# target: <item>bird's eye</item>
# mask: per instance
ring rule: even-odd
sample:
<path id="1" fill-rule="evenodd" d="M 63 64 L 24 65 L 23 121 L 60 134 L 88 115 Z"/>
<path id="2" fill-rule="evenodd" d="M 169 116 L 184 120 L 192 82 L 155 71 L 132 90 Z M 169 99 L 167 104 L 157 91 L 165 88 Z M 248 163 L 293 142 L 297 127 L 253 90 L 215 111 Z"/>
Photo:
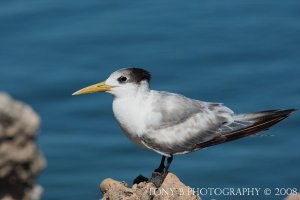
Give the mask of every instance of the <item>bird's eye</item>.
<path id="1" fill-rule="evenodd" d="M 123 83 L 127 81 L 127 78 L 123 76 L 122 76 L 118 78 L 118 81 L 121 83 Z"/>

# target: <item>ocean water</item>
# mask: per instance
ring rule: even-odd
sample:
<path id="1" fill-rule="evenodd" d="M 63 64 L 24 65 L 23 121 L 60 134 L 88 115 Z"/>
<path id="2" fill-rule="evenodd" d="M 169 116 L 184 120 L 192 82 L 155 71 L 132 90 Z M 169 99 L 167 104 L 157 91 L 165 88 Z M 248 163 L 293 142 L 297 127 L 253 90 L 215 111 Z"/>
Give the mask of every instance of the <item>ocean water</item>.
<path id="1" fill-rule="evenodd" d="M 29 0 L 25 1 L 11 0 L 1 0 L 0 8 L 0 90 L 8 92 L 16 98 L 28 103 L 43 117 L 38 140 L 40 148 L 48 160 L 47 170 L 43 171 L 38 181 L 45 189 L 43 200 L 64 199 L 80 200 L 101 198 L 99 183 L 105 178 L 109 177 L 131 183 L 138 174 L 149 176 L 154 168 L 159 164 L 160 158 L 158 154 L 140 149 L 130 142 L 121 131 L 113 116 L 111 108 L 112 97 L 108 94 L 100 94 L 77 96 L 70 96 L 73 92 L 85 86 L 105 80 L 111 72 L 123 67 L 132 66 L 143 67 L 153 74 L 152 88 L 179 93 L 192 98 L 215 102 L 222 102 L 238 113 L 281 108 L 300 108 L 300 2 L 296 0 L 275 1 L 271 0 L 242 1 L 238 0 L 218 1 L 213 0 L 167 1 L 114 1 L 92 0 L 88 1 L 72 0 Z M 213 147 L 191 154 L 175 157 L 171 170 L 177 174 L 183 182 L 194 188 L 272 188 L 296 188 L 300 192 L 299 112 L 267 132 L 274 137 L 252 137 Z M 202 199 L 283 199 L 283 196 L 207 196 Z"/>

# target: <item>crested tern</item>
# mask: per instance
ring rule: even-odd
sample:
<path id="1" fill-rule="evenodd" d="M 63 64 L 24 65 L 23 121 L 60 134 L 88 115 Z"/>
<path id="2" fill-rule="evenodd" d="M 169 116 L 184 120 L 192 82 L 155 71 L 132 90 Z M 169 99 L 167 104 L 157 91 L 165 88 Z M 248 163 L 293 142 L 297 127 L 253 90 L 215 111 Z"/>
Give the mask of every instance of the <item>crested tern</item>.
<path id="1" fill-rule="evenodd" d="M 124 68 L 112 73 L 106 81 L 89 86 L 77 91 L 72 95 L 78 95 L 99 92 L 106 92 L 114 95 L 113 104 L 113 113 L 121 128 L 129 138 L 136 144 L 141 147 L 152 150 L 162 155 L 162 157 L 159 167 L 153 172 L 151 181 L 159 188 L 168 172 L 171 163 L 173 159 L 173 155 L 190 153 L 207 147 L 227 142 L 245 137 L 267 129 L 288 117 L 296 109 L 278 110 L 271 110 L 258 112 L 239 114 L 235 114 L 232 110 L 220 103 L 214 103 L 201 101 L 188 98 L 183 95 L 149 89 L 151 76 L 149 72 L 140 68 Z M 167 157 L 167 163 L 164 162 Z"/>

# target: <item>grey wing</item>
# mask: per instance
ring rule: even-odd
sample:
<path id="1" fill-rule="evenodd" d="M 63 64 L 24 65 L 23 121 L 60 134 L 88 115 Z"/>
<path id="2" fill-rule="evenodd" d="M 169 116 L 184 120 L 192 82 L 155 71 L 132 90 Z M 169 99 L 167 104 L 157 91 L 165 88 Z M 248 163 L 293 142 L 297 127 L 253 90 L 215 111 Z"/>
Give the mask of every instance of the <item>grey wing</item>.
<path id="1" fill-rule="evenodd" d="M 198 144 L 209 140 L 220 134 L 219 131 L 223 125 L 232 123 L 232 116 L 233 112 L 228 108 L 218 103 L 211 103 L 190 99 L 180 95 L 164 92 L 160 92 L 155 95 L 157 97 L 153 102 L 153 113 L 159 113 L 160 118 L 160 122 L 155 125 L 148 126 L 148 132 L 141 137 L 142 141 L 147 147 L 156 151 L 164 155 L 177 154 L 191 152 L 193 147 Z"/>
<path id="2" fill-rule="evenodd" d="M 218 131 L 220 134 L 225 133 L 226 133 L 237 130 L 247 127 L 248 127 L 254 124 L 254 122 L 250 121 L 234 121 L 231 123 L 227 123 L 221 126 Z"/>

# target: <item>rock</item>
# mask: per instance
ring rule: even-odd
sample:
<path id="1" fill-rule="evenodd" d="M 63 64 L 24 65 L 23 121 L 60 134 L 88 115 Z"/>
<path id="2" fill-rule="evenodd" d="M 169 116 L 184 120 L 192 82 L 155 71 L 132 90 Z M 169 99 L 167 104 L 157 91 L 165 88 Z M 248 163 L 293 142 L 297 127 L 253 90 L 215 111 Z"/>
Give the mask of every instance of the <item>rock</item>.
<path id="1" fill-rule="evenodd" d="M 103 195 L 103 200 L 163 200 L 201 200 L 201 198 L 194 193 L 189 187 L 185 185 L 179 180 L 177 176 L 172 173 L 168 173 L 168 174 L 163 183 L 161 187 L 157 189 L 153 183 L 146 182 L 142 182 L 138 184 L 134 184 L 130 189 L 127 184 L 123 182 L 116 181 L 112 179 L 104 179 L 100 185 L 100 189 Z"/>
<path id="2" fill-rule="evenodd" d="M 41 153 L 40 153 L 36 144 L 36 136 L 40 122 L 39 116 L 28 106 L 21 102 L 12 99 L 9 95 L 0 92 L 0 200 L 4 199 L 33 200 L 37 200 L 42 192 L 42 187 L 35 185 L 35 180 L 40 171 L 45 167 L 46 163 L 44 158 Z"/>
<path id="3" fill-rule="evenodd" d="M 296 194 L 298 195 L 292 195 L 288 196 L 285 200 L 300 200 L 300 193 Z"/>

